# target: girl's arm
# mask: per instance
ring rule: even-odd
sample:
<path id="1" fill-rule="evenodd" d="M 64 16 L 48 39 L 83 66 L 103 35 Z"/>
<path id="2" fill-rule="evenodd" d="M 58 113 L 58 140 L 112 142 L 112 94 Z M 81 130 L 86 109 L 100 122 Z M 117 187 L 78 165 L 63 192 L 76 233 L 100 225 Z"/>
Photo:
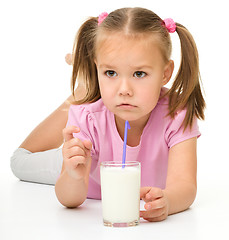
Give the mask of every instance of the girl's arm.
<path id="1" fill-rule="evenodd" d="M 56 183 L 55 188 L 56 195 L 60 203 L 65 206 L 70 208 L 77 207 L 82 204 L 85 200 L 87 196 L 89 178 L 89 174 L 91 165 L 91 152 L 92 144 L 89 140 L 81 141 L 80 139 L 73 137 L 73 133 L 81 132 L 79 128 L 74 126 L 67 126 L 63 131 L 63 135 L 65 140 L 62 151 L 63 153 L 63 160 L 62 171 L 60 176 Z"/>
<path id="2" fill-rule="evenodd" d="M 196 176 L 197 174 L 197 156 L 196 152 L 197 138 L 195 137 L 180 143 L 172 147 L 169 152 L 168 172 L 167 175 L 166 189 L 164 191 L 169 203 L 168 210 L 168 215 L 175 213 L 183 211 L 190 207 L 194 201 L 196 196 L 197 188 Z"/>
<path id="3" fill-rule="evenodd" d="M 145 207 L 146 211 L 141 211 L 141 217 L 149 221 L 160 221 L 166 219 L 168 215 L 180 212 L 185 210 L 190 207 L 194 200 L 195 200 L 197 188 L 196 178 L 197 168 L 197 159 L 196 152 L 197 138 L 195 137 L 174 145 L 169 151 L 168 169 L 167 176 L 166 187 L 164 190 L 157 188 L 149 187 L 145 187 L 141 189 L 141 198 L 146 202 Z"/>
<path id="4" fill-rule="evenodd" d="M 57 148 L 61 146 L 63 142 L 62 130 L 65 128 L 67 121 L 68 116 L 68 112 L 70 105 L 70 101 L 74 100 L 72 95 L 43 121 L 34 129 L 19 147 L 30 151 L 31 152 L 38 152 L 45 151 L 50 149 Z M 78 86 L 75 93 L 76 99 L 77 100 L 81 99 L 84 95 L 85 94 L 85 90 L 83 86 L 79 85 Z"/>
<path id="5" fill-rule="evenodd" d="M 70 104 L 69 99 L 70 101 L 74 98 L 71 95 L 65 102 L 41 123 L 38 125 L 13 154 L 11 157 L 11 169 L 15 176 L 21 180 L 25 181 L 41 183 L 46 184 L 55 184 L 57 179 L 60 174 L 63 162 L 62 149 L 58 148 L 63 142 L 62 129 L 65 128 L 68 116 L 68 111 Z M 84 87 L 78 87 L 76 90 L 76 95 L 78 99 L 84 96 L 85 92 Z"/>

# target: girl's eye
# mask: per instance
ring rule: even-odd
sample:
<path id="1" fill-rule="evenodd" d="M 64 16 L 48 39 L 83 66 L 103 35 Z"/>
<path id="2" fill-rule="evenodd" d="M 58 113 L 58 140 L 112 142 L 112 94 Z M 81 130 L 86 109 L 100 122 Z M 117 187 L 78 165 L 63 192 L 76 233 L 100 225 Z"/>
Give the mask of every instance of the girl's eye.
<path id="1" fill-rule="evenodd" d="M 134 73 L 134 77 L 138 78 L 142 78 L 146 76 L 146 73 L 142 71 L 137 71 Z"/>
<path id="2" fill-rule="evenodd" d="M 109 77 L 113 77 L 117 76 L 117 73 L 115 71 L 109 70 L 104 73 Z"/>

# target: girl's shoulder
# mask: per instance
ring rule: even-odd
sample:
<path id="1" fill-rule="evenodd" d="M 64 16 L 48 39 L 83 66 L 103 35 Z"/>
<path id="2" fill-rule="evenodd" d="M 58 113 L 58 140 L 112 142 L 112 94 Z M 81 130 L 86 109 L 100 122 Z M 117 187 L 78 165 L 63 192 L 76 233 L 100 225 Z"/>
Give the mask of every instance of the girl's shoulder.
<path id="1" fill-rule="evenodd" d="M 73 104 L 71 105 L 69 111 L 75 112 L 73 113 L 79 112 L 87 114 L 95 113 L 99 112 L 103 112 L 107 110 L 104 104 L 103 103 L 102 99 L 100 99 L 95 102 L 91 103 L 87 103 L 79 105 Z"/>
<path id="2" fill-rule="evenodd" d="M 169 98 L 170 97 L 166 96 L 162 98 L 161 97 L 156 108 L 156 113 L 157 117 L 153 117 L 157 120 L 156 124 L 162 125 L 161 126 L 164 132 L 164 136 L 165 140 L 166 141 L 169 148 L 170 148 L 174 145 L 180 142 L 193 137 L 198 137 L 201 135 L 199 129 L 198 122 L 196 117 L 194 117 L 192 126 L 188 126 L 186 129 L 184 125 L 184 120 L 187 113 L 187 109 L 186 108 L 180 109 L 175 112 L 173 117 L 168 114 L 169 112 Z M 168 90 L 167 88 L 163 88 L 161 92 L 161 96 L 163 96 Z"/>
<path id="3" fill-rule="evenodd" d="M 72 104 L 70 107 L 68 117 L 69 121 L 75 122 L 76 121 L 79 123 L 88 123 L 97 122 L 103 119 L 104 118 L 106 118 L 109 113 L 102 100 L 103 99 L 100 99 L 96 101 L 96 102 L 78 105 L 76 105 Z"/>
<path id="4" fill-rule="evenodd" d="M 184 119 L 185 115 L 186 115 L 187 109 L 185 107 L 176 111 L 173 118 L 169 116 L 168 113 L 169 113 L 169 96 L 165 94 L 170 90 L 167 88 L 163 87 L 161 90 L 160 96 L 157 106 L 158 104 L 157 108 L 159 108 L 166 116 L 168 115 L 168 116 L 167 120 L 169 121 L 173 121 L 175 118 L 175 120 L 180 119 L 178 120 Z"/>
<path id="5" fill-rule="evenodd" d="M 168 95 L 165 94 L 170 90 L 168 88 L 164 87 L 162 87 L 161 90 L 159 98 L 157 105 L 168 105 L 169 101 Z"/>

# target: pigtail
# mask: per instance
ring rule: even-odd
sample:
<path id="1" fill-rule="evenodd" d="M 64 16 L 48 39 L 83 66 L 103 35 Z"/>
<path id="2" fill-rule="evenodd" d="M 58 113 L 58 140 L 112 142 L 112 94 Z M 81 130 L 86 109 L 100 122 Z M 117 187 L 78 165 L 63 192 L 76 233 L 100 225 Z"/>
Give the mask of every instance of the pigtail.
<path id="1" fill-rule="evenodd" d="M 80 28 L 76 36 L 73 47 L 73 67 L 71 83 L 71 88 L 73 96 L 75 97 L 74 92 L 77 79 L 79 85 L 84 85 L 86 90 L 86 94 L 83 99 L 74 102 L 74 104 L 80 104 L 88 102 L 94 102 L 100 98 L 100 94 L 97 77 L 97 71 L 96 66 L 94 62 L 95 56 L 95 45 L 96 31 L 98 27 L 98 18 L 92 17 L 86 21 Z"/>
<path id="2" fill-rule="evenodd" d="M 169 116 L 174 117 L 177 111 L 186 107 L 187 111 L 185 118 L 183 122 L 185 130 L 188 126 L 192 127 L 193 119 L 195 116 L 200 119 L 204 119 L 204 114 L 205 102 L 203 96 L 201 92 L 200 82 L 199 63 L 198 53 L 196 45 L 194 39 L 190 33 L 185 27 L 178 23 L 176 23 L 176 30 L 178 35 L 180 39 L 181 47 L 181 61 L 179 69 L 172 86 L 168 92 L 169 98 Z"/>

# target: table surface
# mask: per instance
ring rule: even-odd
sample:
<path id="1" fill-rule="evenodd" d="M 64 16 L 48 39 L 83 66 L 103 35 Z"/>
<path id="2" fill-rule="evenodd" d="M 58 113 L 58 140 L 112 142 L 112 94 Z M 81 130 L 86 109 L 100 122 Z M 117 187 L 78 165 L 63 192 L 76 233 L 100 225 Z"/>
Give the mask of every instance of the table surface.
<path id="1" fill-rule="evenodd" d="M 56 239 L 75 239 L 79 240 L 96 239 L 116 240 L 125 239 L 140 239 L 144 238 L 149 239 L 190 239 L 194 240 L 199 239 L 215 239 L 221 236 L 220 239 L 229 239 L 228 227 L 229 227 L 228 211 L 229 197 L 228 185 L 219 187 L 212 187 L 205 185 L 199 187 L 196 200 L 190 209 L 181 213 L 169 216 L 165 221 L 153 223 L 148 222 L 141 219 L 140 223 L 137 227 L 119 228 L 104 227 L 102 221 L 102 214 L 101 201 L 88 199 L 79 208 L 73 209 L 68 209 L 62 206 L 58 201 L 55 195 L 54 186 L 31 183 L 19 181 L 10 173 L 1 174 L 0 188 L 1 186 L 0 211 L 0 240 L 32 239 L 35 240 Z M 141 202 L 141 209 L 144 203 Z"/>

